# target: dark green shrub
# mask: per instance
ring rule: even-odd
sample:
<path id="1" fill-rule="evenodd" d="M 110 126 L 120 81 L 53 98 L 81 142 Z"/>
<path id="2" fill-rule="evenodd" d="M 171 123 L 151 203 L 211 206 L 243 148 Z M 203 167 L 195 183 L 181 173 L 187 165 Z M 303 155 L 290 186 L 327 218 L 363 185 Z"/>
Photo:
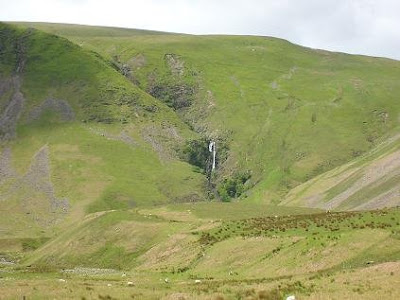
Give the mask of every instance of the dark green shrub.
<path id="1" fill-rule="evenodd" d="M 205 172 L 209 169 L 209 164 L 212 163 L 211 159 L 211 154 L 208 149 L 208 141 L 204 138 L 196 140 L 191 140 L 187 142 L 183 150 L 183 158 L 188 162 L 193 165 L 198 167 Z"/>
<path id="2" fill-rule="evenodd" d="M 219 184 L 217 189 L 222 201 L 230 201 L 231 198 L 236 198 L 240 196 L 245 190 L 245 184 L 250 178 L 251 177 L 250 172 L 246 171 L 244 172 L 237 173 L 232 176 L 233 177 L 227 178 L 226 178 Z"/>

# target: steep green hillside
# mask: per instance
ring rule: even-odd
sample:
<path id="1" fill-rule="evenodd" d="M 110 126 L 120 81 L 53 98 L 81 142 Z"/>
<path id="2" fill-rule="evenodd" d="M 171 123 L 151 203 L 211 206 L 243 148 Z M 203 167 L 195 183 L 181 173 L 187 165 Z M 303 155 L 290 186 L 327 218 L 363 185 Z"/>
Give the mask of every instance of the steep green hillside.
<path id="1" fill-rule="evenodd" d="M 80 33 L 75 28 L 63 25 L 29 24 L 42 29 L 60 34 L 88 49 L 94 50 L 118 67 L 123 74 L 141 88 L 175 109 L 198 132 L 209 139 L 215 139 L 219 148 L 217 174 L 213 180 L 222 199 L 238 196 L 247 189 L 246 195 L 256 201 L 270 201 L 277 202 L 292 188 L 326 171 L 350 161 L 371 149 L 398 130 L 400 109 L 397 97 L 400 91 L 400 63 L 392 60 L 351 55 L 308 49 L 275 38 L 235 36 L 197 36 L 162 34 L 145 34 L 133 31 L 115 34 L 115 29 L 110 28 L 108 33 L 104 30 L 97 34 L 100 29 L 85 27 Z"/>
<path id="2" fill-rule="evenodd" d="M 63 38 L 32 29 L 21 29 L 8 25 L 0 24 L 0 103 L 1 107 L 0 122 L 0 191 L 2 238 L 48 235 L 54 226 L 78 220 L 87 213 L 112 209 L 125 209 L 139 206 L 173 202 L 204 200 L 205 178 L 200 172 L 194 172 L 192 166 L 178 159 L 178 150 L 185 144 L 185 140 L 197 136 L 176 115 L 172 110 L 132 84 L 99 55 L 85 50 Z"/>
<path id="3" fill-rule="evenodd" d="M 370 152 L 360 157 L 349 163 L 322 174 L 295 188 L 289 193 L 287 197 L 281 204 L 286 205 L 315 207 L 327 209 L 348 210 L 371 210 L 384 207 L 391 207 L 398 206 L 400 201 L 400 144 L 399 140 L 400 136 L 396 135 L 375 148 Z"/>
<path id="4" fill-rule="evenodd" d="M 40 23 L 0 24 L 0 298 L 71 299 L 285 299 L 289 294 L 298 298 L 373 299 L 399 296 L 398 277 L 400 270 L 400 213 L 398 208 L 381 208 L 399 206 L 400 142 L 399 136 L 400 108 L 396 99 L 400 89 L 400 62 L 395 61 L 308 49 L 274 38 L 234 36 L 195 36 L 129 29 Z M 212 172 L 212 155 L 209 150 L 209 141 L 216 141 L 216 170 Z"/>

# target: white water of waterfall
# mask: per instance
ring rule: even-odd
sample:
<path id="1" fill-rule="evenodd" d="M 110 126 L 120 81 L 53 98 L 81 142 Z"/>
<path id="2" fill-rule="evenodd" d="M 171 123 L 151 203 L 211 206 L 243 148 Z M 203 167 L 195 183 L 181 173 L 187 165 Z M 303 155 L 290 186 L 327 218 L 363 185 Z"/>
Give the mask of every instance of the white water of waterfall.
<path id="1" fill-rule="evenodd" d="M 216 165 L 216 143 L 214 141 L 210 141 L 209 146 L 209 152 L 212 152 L 213 157 L 212 166 L 212 172 L 215 169 Z"/>

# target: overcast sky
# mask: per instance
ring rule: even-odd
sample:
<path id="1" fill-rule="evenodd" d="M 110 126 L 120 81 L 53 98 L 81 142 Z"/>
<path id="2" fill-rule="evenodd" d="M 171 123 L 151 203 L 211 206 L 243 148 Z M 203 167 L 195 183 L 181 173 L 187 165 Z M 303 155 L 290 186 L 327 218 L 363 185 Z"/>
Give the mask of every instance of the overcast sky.
<path id="1" fill-rule="evenodd" d="M 0 0 L 0 21 L 34 21 L 113 26 L 198 34 L 243 34 L 273 36 L 283 38 L 295 43 L 310 47 L 352 53 L 387 57 L 400 60 L 400 0 L 394 0 L 141 0 L 9 0 Z"/>

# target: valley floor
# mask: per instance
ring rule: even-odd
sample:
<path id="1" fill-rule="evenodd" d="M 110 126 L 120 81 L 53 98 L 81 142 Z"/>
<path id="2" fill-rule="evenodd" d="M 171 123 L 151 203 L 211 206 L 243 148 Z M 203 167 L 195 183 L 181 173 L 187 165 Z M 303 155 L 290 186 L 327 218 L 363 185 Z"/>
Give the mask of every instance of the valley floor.
<path id="1" fill-rule="evenodd" d="M 172 205 L 155 208 L 115 211 L 94 214 L 61 236 L 46 242 L 35 251 L 19 253 L 21 259 L 13 264 L 6 259 L 18 254 L 2 252 L 3 257 L 0 263 L 0 299 L 285 299 L 292 294 L 298 299 L 397 299 L 400 295 L 400 208 L 362 212 L 331 212 L 240 203 L 198 203 Z M 103 233 L 98 235 L 97 229 Z"/>
<path id="2" fill-rule="evenodd" d="M 19 272 L 3 273 L 0 282 L 1 293 L 0 299 L 283 299 L 290 295 L 295 295 L 296 299 L 398 299 L 400 295 L 399 285 L 400 281 L 400 262 L 388 262 L 362 268 L 317 274 L 300 275 L 286 278 L 267 278 L 251 280 L 245 280 L 226 279 L 222 280 L 212 279 L 188 279 L 183 276 L 171 277 L 164 277 L 160 274 L 129 272 L 102 273 L 87 275 L 76 273 L 72 274 L 62 273 L 44 273 L 40 274 Z"/>

